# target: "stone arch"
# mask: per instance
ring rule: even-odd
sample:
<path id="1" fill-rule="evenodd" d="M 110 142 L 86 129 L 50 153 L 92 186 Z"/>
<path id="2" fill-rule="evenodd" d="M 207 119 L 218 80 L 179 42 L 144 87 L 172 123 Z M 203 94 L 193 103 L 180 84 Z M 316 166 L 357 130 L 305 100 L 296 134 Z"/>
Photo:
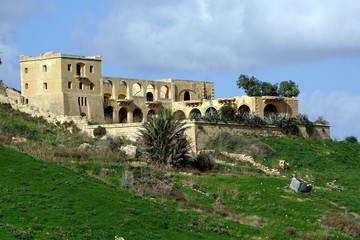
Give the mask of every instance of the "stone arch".
<path id="1" fill-rule="evenodd" d="M 201 117 L 201 113 L 199 109 L 195 108 L 191 110 L 190 113 L 190 118 L 195 116 L 196 115 L 199 119 Z"/>
<path id="2" fill-rule="evenodd" d="M 105 93 L 104 96 L 104 105 L 105 107 L 109 105 L 110 104 L 111 94 L 107 93 Z"/>
<path id="3" fill-rule="evenodd" d="M 146 89 L 146 101 L 154 101 L 155 90 L 155 86 L 153 84 L 149 84 Z"/>
<path id="4" fill-rule="evenodd" d="M 146 97 L 146 101 L 153 101 L 154 100 L 153 93 L 149 92 L 147 92 Z"/>
<path id="5" fill-rule="evenodd" d="M 176 115 L 181 119 L 185 119 L 185 113 L 181 110 L 179 110 L 174 113 Z"/>
<path id="6" fill-rule="evenodd" d="M 128 112 L 123 106 L 119 111 L 119 123 L 127 123 L 127 118 Z"/>
<path id="7" fill-rule="evenodd" d="M 121 81 L 119 85 L 118 92 L 118 99 L 126 99 L 127 91 L 127 84 L 123 81 Z"/>
<path id="8" fill-rule="evenodd" d="M 169 87 L 165 85 L 163 85 L 160 90 L 160 98 L 165 99 L 169 99 Z"/>
<path id="9" fill-rule="evenodd" d="M 156 114 L 154 110 L 152 109 L 150 109 L 147 114 L 147 120 L 149 121 L 152 117 L 153 116 Z"/>
<path id="10" fill-rule="evenodd" d="M 250 109 L 249 106 L 248 106 L 245 104 L 241 105 L 238 109 L 238 114 L 250 113 Z"/>
<path id="11" fill-rule="evenodd" d="M 192 100 L 190 99 L 190 95 L 189 91 L 185 91 L 184 94 L 184 99 L 182 100 L 187 101 Z"/>
<path id="12" fill-rule="evenodd" d="M 138 83 L 134 83 L 132 87 L 132 93 L 134 97 L 143 97 L 143 93 L 141 84 Z"/>
<path id="13" fill-rule="evenodd" d="M 133 122 L 142 122 L 143 118 L 143 115 L 140 109 L 138 108 L 136 108 L 133 113 Z"/>
<path id="14" fill-rule="evenodd" d="M 268 117 L 270 113 L 278 114 L 278 110 L 276 106 L 272 104 L 267 104 L 264 109 L 264 117 Z"/>
<path id="15" fill-rule="evenodd" d="M 210 107 L 206 110 L 205 115 L 216 114 L 217 112 L 217 111 L 214 107 Z"/>
<path id="16" fill-rule="evenodd" d="M 113 107 L 111 106 L 107 106 L 104 110 L 104 115 L 105 123 L 112 123 L 113 121 Z"/>

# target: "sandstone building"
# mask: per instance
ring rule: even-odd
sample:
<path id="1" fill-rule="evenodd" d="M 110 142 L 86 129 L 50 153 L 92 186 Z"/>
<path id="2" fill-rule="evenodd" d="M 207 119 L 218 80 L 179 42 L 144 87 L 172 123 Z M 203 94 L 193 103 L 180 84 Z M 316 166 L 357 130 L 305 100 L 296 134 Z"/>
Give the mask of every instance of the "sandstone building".
<path id="1" fill-rule="evenodd" d="M 294 116 L 298 115 L 298 102 L 296 98 L 273 97 L 255 97 L 241 96 L 230 98 L 224 98 L 214 99 L 214 84 L 210 82 L 173 79 L 151 80 L 146 80 L 103 76 L 101 70 L 101 56 L 88 57 L 51 52 L 47 52 L 37 57 L 20 55 L 22 99 L 23 103 L 54 114 L 72 116 L 82 116 L 93 122 L 102 123 L 124 123 L 143 122 L 163 108 L 168 108 L 188 119 L 193 113 L 203 116 L 211 111 L 217 111 L 225 104 L 230 103 L 237 107 L 238 112 L 254 112 L 263 117 L 271 112 L 282 113 L 288 113 Z"/>

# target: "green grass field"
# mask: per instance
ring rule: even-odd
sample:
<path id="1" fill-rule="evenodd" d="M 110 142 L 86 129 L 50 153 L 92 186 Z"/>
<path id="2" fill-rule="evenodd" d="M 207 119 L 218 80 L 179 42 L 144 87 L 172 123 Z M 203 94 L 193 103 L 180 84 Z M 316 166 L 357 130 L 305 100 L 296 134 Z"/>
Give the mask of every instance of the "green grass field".
<path id="1" fill-rule="evenodd" d="M 251 144 L 263 149 L 262 155 L 255 156 L 255 160 L 272 168 L 277 168 L 279 159 L 283 159 L 290 163 L 290 169 L 282 172 L 280 177 L 271 177 L 249 165 L 227 158 L 212 171 L 203 173 L 192 170 L 167 170 L 150 167 L 133 167 L 128 164 L 139 162 L 131 159 L 119 159 L 113 154 L 109 159 L 102 155 L 85 155 L 80 158 L 53 154 L 61 144 L 75 152 L 80 143 L 87 142 L 94 145 L 103 143 L 97 140 L 86 139 L 46 123 L 41 119 L 35 119 L 0 105 L 0 213 L 0 239 L 114 239 L 119 236 L 129 239 L 322 239 L 356 239 L 337 230 L 323 227 L 320 220 L 325 212 L 346 213 L 350 216 L 360 217 L 360 179 L 357 175 L 360 171 L 360 145 L 355 143 L 338 142 L 329 140 L 245 136 L 241 141 L 233 140 L 225 143 L 221 140 L 208 144 L 209 148 L 224 151 L 235 152 L 242 147 L 238 145 L 251 138 Z M 293 175 L 310 181 L 314 186 L 312 193 L 296 193 L 288 187 Z M 28 138 L 26 143 L 14 144 L 10 141 L 12 136 Z"/>

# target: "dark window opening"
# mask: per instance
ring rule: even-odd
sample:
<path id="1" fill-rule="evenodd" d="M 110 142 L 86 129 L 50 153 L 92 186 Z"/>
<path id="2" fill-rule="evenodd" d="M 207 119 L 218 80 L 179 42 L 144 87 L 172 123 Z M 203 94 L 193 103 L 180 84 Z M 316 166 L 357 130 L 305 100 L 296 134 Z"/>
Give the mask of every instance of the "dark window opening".
<path id="1" fill-rule="evenodd" d="M 142 113 L 140 109 L 135 109 L 133 113 L 133 122 L 142 122 L 143 117 Z"/>
<path id="2" fill-rule="evenodd" d="M 119 112 L 119 122 L 122 123 L 127 123 L 127 112 L 125 108 L 121 108 Z"/>
<path id="3" fill-rule="evenodd" d="M 68 64 L 68 71 L 72 71 L 72 65 L 70 64 Z"/>
<path id="4" fill-rule="evenodd" d="M 190 93 L 187 91 L 185 91 L 184 96 L 184 101 L 189 101 L 190 99 Z"/>
<path id="5" fill-rule="evenodd" d="M 146 101 L 153 101 L 153 94 L 150 92 L 149 91 L 146 95 Z"/>

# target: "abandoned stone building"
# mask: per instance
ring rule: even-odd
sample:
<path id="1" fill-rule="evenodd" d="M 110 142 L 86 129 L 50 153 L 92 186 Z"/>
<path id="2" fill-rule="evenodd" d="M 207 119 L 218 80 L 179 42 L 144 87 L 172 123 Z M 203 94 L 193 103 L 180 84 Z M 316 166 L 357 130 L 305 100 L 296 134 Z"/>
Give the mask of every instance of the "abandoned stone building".
<path id="1" fill-rule="evenodd" d="M 230 103 L 234 105 L 239 112 L 254 112 L 263 117 L 271 112 L 280 113 L 288 113 L 294 116 L 298 115 L 298 102 L 296 98 L 273 97 L 255 97 L 241 96 L 230 98 L 214 98 L 214 84 L 210 82 L 173 79 L 147 80 L 103 76 L 101 70 L 101 56 L 86 57 L 52 52 L 48 52 L 36 57 L 20 55 L 22 99 L 24 104 L 35 107 L 43 111 L 61 115 L 86 117 L 90 121 L 100 123 L 130 123 L 147 121 L 150 116 L 157 113 L 163 108 L 168 108 L 182 116 L 189 119 L 192 114 L 197 114 L 203 116 L 211 111 L 218 111 L 225 104 Z"/>

